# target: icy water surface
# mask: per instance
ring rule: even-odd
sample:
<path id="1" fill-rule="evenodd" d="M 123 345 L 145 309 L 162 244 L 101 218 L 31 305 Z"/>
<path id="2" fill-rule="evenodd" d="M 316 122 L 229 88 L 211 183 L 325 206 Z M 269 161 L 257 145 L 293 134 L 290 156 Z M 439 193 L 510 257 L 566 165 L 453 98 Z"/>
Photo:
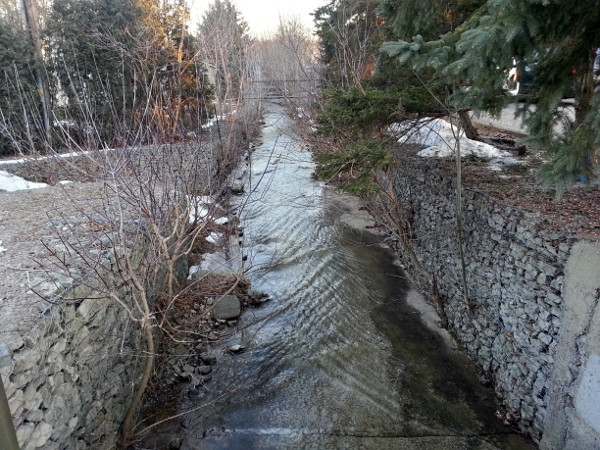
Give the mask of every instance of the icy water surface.
<path id="1" fill-rule="evenodd" d="M 212 378 L 201 400 L 182 399 L 181 410 L 200 404 L 211 404 L 187 416 L 177 425 L 184 449 L 397 449 L 530 448 L 526 441 L 497 422 L 491 392 L 479 385 L 471 362 L 445 348 L 443 342 L 420 322 L 419 314 L 404 303 L 408 286 L 400 269 L 393 264 L 393 255 L 374 243 L 374 237 L 351 230 L 338 219 L 346 208 L 345 200 L 310 178 L 315 166 L 292 135 L 289 121 L 275 106 L 266 116 L 261 142 L 244 177 L 248 196 L 239 201 L 248 273 L 254 289 L 268 293 L 272 299 L 256 309 L 247 310 L 228 341 L 217 344 L 225 348 L 236 342 L 247 347 L 241 354 L 223 353 L 213 368 Z"/>

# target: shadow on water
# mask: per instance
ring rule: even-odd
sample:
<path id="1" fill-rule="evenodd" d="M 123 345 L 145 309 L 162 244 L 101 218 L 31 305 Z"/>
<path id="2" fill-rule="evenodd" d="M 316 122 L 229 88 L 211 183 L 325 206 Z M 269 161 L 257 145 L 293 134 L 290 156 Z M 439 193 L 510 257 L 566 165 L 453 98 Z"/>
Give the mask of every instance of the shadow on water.
<path id="1" fill-rule="evenodd" d="M 256 150 L 246 174 L 246 184 L 252 188 L 241 215 L 253 289 L 270 293 L 272 300 L 257 308 L 246 311 L 229 338 L 214 345 L 221 350 L 210 381 L 197 396 L 184 389 L 177 399 L 177 411 L 196 410 L 160 431 L 177 437 L 181 449 L 493 449 L 529 449 L 528 442 L 496 421 L 492 393 L 478 383 L 474 367 L 465 356 L 448 348 L 442 339 L 423 324 L 418 313 L 405 302 L 409 287 L 390 250 L 377 245 L 376 236 L 347 227 L 340 217 L 349 210 L 347 197 L 331 195 L 328 188 L 310 179 L 314 166 L 288 133 L 288 123 L 283 112 L 267 113 L 262 145 Z M 223 350 L 233 343 L 242 343 L 247 350 L 235 355 Z M 269 182 L 252 186 L 252 177 L 269 171 Z"/>

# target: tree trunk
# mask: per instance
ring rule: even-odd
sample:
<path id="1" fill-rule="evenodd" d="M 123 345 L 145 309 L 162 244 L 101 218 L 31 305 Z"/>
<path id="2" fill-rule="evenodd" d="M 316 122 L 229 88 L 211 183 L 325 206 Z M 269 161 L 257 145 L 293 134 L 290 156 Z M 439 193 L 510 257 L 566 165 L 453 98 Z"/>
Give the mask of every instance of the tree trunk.
<path id="1" fill-rule="evenodd" d="M 138 385 L 134 398 L 131 403 L 124 421 L 121 428 L 119 439 L 119 446 L 124 447 L 129 446 L 129 441 L 133 432 L 133 421 L 137 410 L 141 402 L 151 377 L 154 363 L 155 353 L 154 337 L 152 333 L 151 320 L 151 316 L 147 300 L 144 295 L 143 301 L 144 315 L 141 325 L 143 336 L 146 346 L 146 358 L 142 378 Z"/>
<path id="2" fill-rule="evenodd" d="M 44 130 L 46 134 L 46 141 L 50 144 L 50 105 L 46 79 L 44 75 L 44 68 L 41 44 L 34 8 L 31 0 L 23 0 L 23 6 L 25 14 L 26 25 L 29 30 L 34 49 L 34 57 L 36 64 L 35 74 L 38 91 L 42 105 L 42 109 L 44 125 Z"/>
<path id="3" fill-rule="evenodd" d="M 466 137 L 473 140 L 479 140 L 480 137 L 471 120 L 470 115 L 468 110 L 462 110 L 458 112 L 460 121 L 462 128 L 465 132 Z"/>
<path id="4" fill-rule="evenodd" d="M 463 245 L 462 198 L 462 168 L 461 153 L 460 140 L 461 126 L 458 126 L 455 137 L 456 141 L 455 145 L 456 173 L 456 198 L 455 207 L 457 234 L 457 244 L 461 266 L 461 277 L 463 285 L 463 299 L 466 304 L 472 307 L 468 293 L 466 269 L 466 264 Z M 462 125 L 462 119 L 459 124 Z"/>

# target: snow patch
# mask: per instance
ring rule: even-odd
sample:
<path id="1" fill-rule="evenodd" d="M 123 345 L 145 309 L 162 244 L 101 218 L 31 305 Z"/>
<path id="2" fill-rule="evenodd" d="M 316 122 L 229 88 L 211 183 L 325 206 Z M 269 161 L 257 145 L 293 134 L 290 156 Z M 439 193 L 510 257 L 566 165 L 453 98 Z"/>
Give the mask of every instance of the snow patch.
<path id="1" fill-rule="evenodd" d="M 39 188 L 43 188 L 49 186 L 45 183 L 41 183 L 33 182 L 27 180 L 23 178 L 9 173 L 5 171 L 0 171 L 0 190 L 12 192 L 20 190 L 34 189 Z"/>
<path id="2" fill-rule="evenodd" d="M 193 275 L 199 271 L 200 270 L 200 266 L 196 265 L 194 265 L 189 268 L 189 270 L 187 280 L 191 280 L 193 279 Z"/>
<path id="3" fill-rule="evenodd" d="M 222 236 L 222 234 L 216 232 L 212 232 L 206 237 L 206 241 L 212 244 L 217 245 L 218 241 Z"/>
<path id="4" fill-rule="evenodd" d="M 187 197 L 190 207 L 189 219 L 190 223 L 203 222 L 212 222 L 218 225 L 224 225 L 229 223 L 229 218 L 226 216 L 214 219 L 215 211 L 221 209 L 212 196 L 202 196 L 198 197 L 194 196 L 189 196 Z"/>
<path id="5" fill-rule="evenodd" d="M 211 213 L 209 207 L 213 200 L 211 197 L 205 196 L 198 197 L 196 196 L 188 196 L 187 198 L 190 206 L 189 219 L 189 223 L 194 223 L 202 221 L 207 221 L 210 217 Z"/>
<path id="6" fill-rule="evenodd" d="M 450 123 L 441 119 L 422 119 L 414 123 L 407 124 L 403 123 L 394 124 L 389 127 L 389 131 L 395 135 L 399 135 L 398 142 L 402 144 L 413 144 L 422 145 L 426 147 L 417 154 L 422 157 L 434 157 L 443 158 L 455 156 L 457 138 L 460 145 L 461 157 L 472 156 L 490 159 L 490 167 L 494 170 L 500 170 L 502 164 L 514 164 L 520 162 L 508 152 L 488 144 L 467 138 L 463 132 L 456 136 L 456 128 L 453 129 Z"/>
<path id="7" fill-rule="evenodd" d="M 211 128 L 216 125 L 219 121 L 223 121 L 227 119 L 228 116 L 233 116 L 237 113 L 236 109 L 228 114 L 220 115 L 209 119 L 200 127 L 203 129 L 207 129 Z"/>

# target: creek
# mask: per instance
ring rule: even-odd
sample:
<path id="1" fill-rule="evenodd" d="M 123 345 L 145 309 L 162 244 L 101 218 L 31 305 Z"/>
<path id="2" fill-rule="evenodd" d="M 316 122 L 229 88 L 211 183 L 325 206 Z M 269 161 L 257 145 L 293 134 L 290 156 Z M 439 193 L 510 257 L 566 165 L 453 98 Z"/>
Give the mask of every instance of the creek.
<path id="1" fill-rule="evenodd" d="M 169 432 L 178 435 L 183 449 L 368 449 L 529 448 L 529 442 L 496 420 L 492 391 L 479 385 L 474 365 L 422 322 L 419 312 L 407 304 L 408 284 L 391 251 L 380 245 L 375 234 L 347 225 L 353 212 L 352 201 L 311 178 L 315 166 L 292 130 L 292 122 L 278 106 L 268 104 L 261 140 L 243 174 L 247 194 L 236 204 L 244 232 L 245 268 L 254 290 L 268 293 L 271 299 L 260 306 L 246 310 L 228 338 L 217 344 L 224 349 L 240 343 L 245 349 L 238 353 L 222 352 L 199 400 L 182 394 L 177 410 L 184 411 L 201 403 L 207 406 L 185 416 Z"/>

